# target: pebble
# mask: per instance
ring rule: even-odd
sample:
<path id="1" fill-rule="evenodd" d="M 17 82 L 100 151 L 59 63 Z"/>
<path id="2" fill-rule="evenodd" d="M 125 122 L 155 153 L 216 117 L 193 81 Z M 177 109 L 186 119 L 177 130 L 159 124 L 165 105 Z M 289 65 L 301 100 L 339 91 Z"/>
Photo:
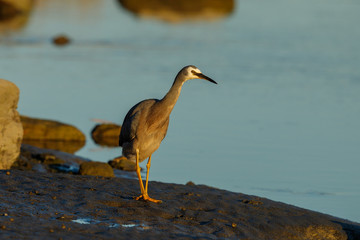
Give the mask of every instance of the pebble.
<path id="1" fill-rule="evenodd" d="M 59 36 L 55 36 L 53 39 L 53 44 L 57 45 L 58 46 L 64 46 L 69 44 L 71 40 L 70 39 L 70 38 L 65 35 L 57 35 Z"/>

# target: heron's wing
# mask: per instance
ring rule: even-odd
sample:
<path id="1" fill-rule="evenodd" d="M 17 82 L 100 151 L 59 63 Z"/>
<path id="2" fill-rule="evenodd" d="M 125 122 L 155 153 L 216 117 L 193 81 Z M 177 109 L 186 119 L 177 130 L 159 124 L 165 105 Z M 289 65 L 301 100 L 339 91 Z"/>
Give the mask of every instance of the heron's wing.
<path id="1" fill-rule="evenodd" d="M 136 136 L 138 129 L 140 121 L 140 115 L 142 114 L 146 114 L 147 110 L 154 104 L 156 100 L 152 99 L 148 99 L 141 102 L 140 102 L 131 108 L 125 117 L 121 130 L 119 140 L 119 145 L 122 147 L 123 143 L 132 141 Z"/>
<path id="2" fill-rule="evenodd" d="M 169 124 L 169 119 L 168 117 L 165 123 L 164 122 L 163 132 L 162 141 L 164 139 L 167 133 L 168 128 Z"/>
<path id="3" fill-rule="evenodd" d="M 138 104 L 131 108 L 124 119 L 119 138 L 119 146 L 121 146 L 124 144 L 123 143 L 132 141 L 135 137 L 136 133 L 136 130 L 138 126 L 139 120 L 139 109 L 137 108 L 139 104 Z"/>

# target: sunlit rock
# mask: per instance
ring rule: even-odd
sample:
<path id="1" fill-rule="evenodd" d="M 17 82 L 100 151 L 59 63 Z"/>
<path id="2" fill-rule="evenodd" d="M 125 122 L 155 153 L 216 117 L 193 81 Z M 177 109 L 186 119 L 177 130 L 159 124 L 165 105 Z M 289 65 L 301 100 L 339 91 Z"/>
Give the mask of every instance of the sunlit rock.
<path id="1" fill-rule="evenodd" d="M 92 138 L 96 144 L 98 144 L 104 146 L 116 147 L 119 146 L 119 137 L 121 129 L 121 126 L 114 124 L 107 123 L 105 124 L 99 124 L 95 126 L 91 133 Z"/>
<path id="2" fill-rule="evenodd" d="M 20 117 L 17 111 L 17 106 L 19 98 L 19 91 L 18 87 L 14 84 L 6 80 L 0 79 L 0 169 L 9 169 L 16 160 L 20 152 L 20 147 L 22 139 L 23 133 L 23 129 L 20 121 Z"/>
<path id="3" fill-rule="evenodd" d="M 56 150 L 68 153 L 75 153 L 84 147 L 86 142 L 84 141 L 75 141 L 77 140 L 72 141 L 54 140 L 38 140 L 24 139 L 23 142 L 25 144 L 31 145 L 39 148 Z"/>
<path id="4" fill-rule="evenodd" d="M 15 30 L 20 29 L 27 23 L 29 16 L 30 13 L 33 6 L 33 1 L 31 0 L 0 0 L 0 33 L 4 33 Z"/>
<path id="5" fill-rule="evenodd" d="M 114 177 L 114 172 L 112 168 L 109 164 L 100 162 L 83 162 L 80 166 L 79 174 L 82 175 L 100 176 L 105 177 Z"/>
<path id="6" fill-rule="evenodd" d="M 21 116 L 21 120 L 24 130 L 23 143 L 33 145 L 38 147 L 59 150 L 66 152 L 73 153 L 75 152 L 84 146 L 86 139 L 85 135 L 78 129 L 76 127 L 66 124 L 51 120 L 37 119 L 24 116 Z"/>
<path id="7" fill-rule="evenodd" d="M 134 171 L 136 170 L 136 166 L 135 162 L 129 160 L 125 157 L 122 156 L 115 158 L 114 159 L 109 161 L 108 164 L 112 167 L 116 169 L 127 171 Z"/>
<path id="8" fill-rule="evenodd" d="M 142 17 L 155 18 L 163 20 L 169 22 L 178 22 L 192 20 L 211 20 L 225 17 L 229 15 L 234 11 L 235 1 L 233 0 L 198 0 L 200 1 L 184 0 L 173 1 L 165 0 L 140 0 L 136 1 L 130 0 L 118 0 L 122 7 L 133 13 L 138 16 Z"/>

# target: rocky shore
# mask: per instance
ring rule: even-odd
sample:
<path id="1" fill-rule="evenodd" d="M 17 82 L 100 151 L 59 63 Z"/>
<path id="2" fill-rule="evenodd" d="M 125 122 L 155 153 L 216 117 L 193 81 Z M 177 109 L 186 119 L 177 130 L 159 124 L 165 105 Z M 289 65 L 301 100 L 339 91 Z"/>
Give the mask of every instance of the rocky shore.
<path id="1" fill-rule="evenodd" d="M 10 170 L 0 172 L 0 239 L 7 239 L 300 239 L 360 239 L 360 224 L 350 222 L 345 220 L 259 197 L 226 191 L 203 185 L 196 185 L 190 182 L 185 185 L 151 182 L 149 191 L 152 196 L 164 201 L 160 204 L 133 200 L 139 193 L 137 180 L 116 177 L 110 178 L 74 175 L 61 173 L 43 173 L 31 171 Z"/>

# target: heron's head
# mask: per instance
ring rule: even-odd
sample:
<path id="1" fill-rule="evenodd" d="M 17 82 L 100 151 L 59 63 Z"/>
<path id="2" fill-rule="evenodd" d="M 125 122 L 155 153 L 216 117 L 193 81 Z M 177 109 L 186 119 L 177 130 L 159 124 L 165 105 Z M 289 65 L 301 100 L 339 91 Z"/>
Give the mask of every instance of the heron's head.
<path id="1" fill-rule="evenodd" d="M 192 79 L 203 79 L 211 82 L 215 84 L 217 84 L 215 81 L 210 78 L 206 76 L 196 67 L 192 65 L 190 65 L 185 67 L 178 73 L 182 75 L 185 81 Z"/>

